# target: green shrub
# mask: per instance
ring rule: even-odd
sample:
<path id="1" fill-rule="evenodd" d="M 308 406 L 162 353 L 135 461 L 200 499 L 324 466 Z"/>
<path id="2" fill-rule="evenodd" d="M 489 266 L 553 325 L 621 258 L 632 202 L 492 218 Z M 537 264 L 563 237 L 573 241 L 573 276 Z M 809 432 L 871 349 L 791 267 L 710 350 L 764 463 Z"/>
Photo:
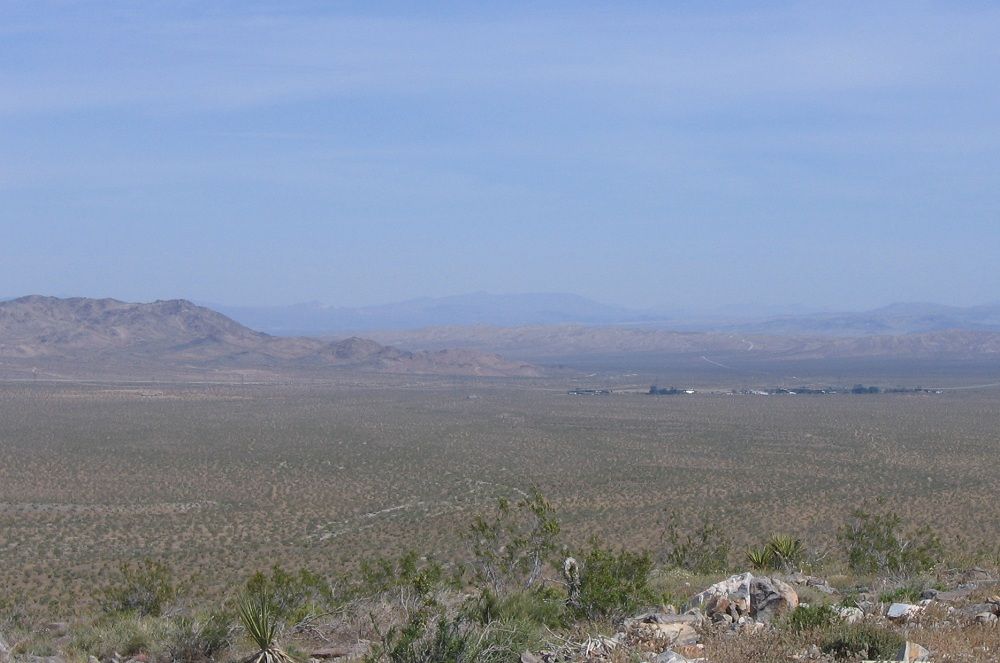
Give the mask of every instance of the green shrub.
<path id="1" fill-rule="evenodd" d="M 799 605 L 788 615 L 787 622 L 790 629 L 796 632 L 814 629 L 822 629 L 831 627 L 841 621 L 837 611 L 828 605 Z"/>
<path id="2" fill-rule="evenodd" d="M 296 573 L 288 572 L 277 564 L 272 567 L 270 575 L 260 572 L 255 573 L 245 584 L 243 594 L 253 596 L 266 596 L 270 603 L 269 610 L 276 618 L 285 622 L 295 624 L 312 615 L 323 611 L 324 606 L 329 605 L 334 599 L 332 587 L 326 579 L 305 569 L 301 569 Z"/>
<path id="3" fill-rule="evenodd" d="M 551 506 L 537 488 L 533 488 L 528 496 L 515 504 L 504 498 L 500 498 L 492 518 L 478 516 L 473 523 L 468 536 L 473 560 L 472 569 L 477 580 L 498 596 L 508 592 L 531 587 L 540 579 L 545 565 L 556 550 L 560 527 Z"/>
<path id="4" fill-rule="evenodd" d="M 167 621 L 161 618 L 141 617 L 134 613 L 120 612 L 107 615 L 96 623 L 86 627 L 75 630 L 69 646 L 71 650 L 87 655 L 92 655 L 102 660 L 110 659 L 113 655 L 130 656 L 142 653 L 153 653 L 161 648 L 161 644 L 167 636 Z"/>
<path id="5" fill-rule="evenodd" d="M 903 636 L 896 632 L 871 623 L 863 622 L 855 624 L 842 624 L 833 628 L 823 636 L 820 646 L 822 652 L 833 656 L 837 659 L 857 659 L 892 660 L 905 642 Z"/>
<path id="6" fill-rule="evenodd" d="M 213 660 L 216 655 L 231 644 L 230 618 L 226 615 L 215 613 L 200 619 L 181 617 L 174 620 L 166 636 L 165 647 L 172 661 L 196 662 Z"/>
<path id="7" fill-rule="evenodd" d="M 578 605 L 574 607 L 577 613 L 588 618 L 607 617 L 617 617 L 632 613 L 644 605 L 655 601 L 655 597 L 649 585 L 649 574 L 652 568 L 652 560 L 647 552 L 636 553 L 625 550 L 615 552 L 595 545 L 583 558 Z"/>
<path id="8" fill-rule="evenodd" d="M 729 564 L 729 557 L 732 547 L 731 542 L 722 529 L 710 521 L 706 514 L 694 532 L 681 532 L 676 514 L 672 514 L 667 520 L 662 537 L 665 547 L 664 560 L 668 565 L 700 573 L 711 573 L 728 570 Z"/>
<path id="9" fill-rule="evenodd" d="M 561 628 L 567 625 L 568 618 L 565 594 L 552 588 L 541 587 L 512 594 L 500 599 L 487 590 L 471 601 L 466 613 L 480 624 L 484 625 L 497 621 L 518 621 L 537 627 Z"/>
<path id="10" fill-rule="evenodd" d="M 158 561 L 147 559 L 135 565 L 124 563 L 119 567 L 121 582 L 106 588 L 100 600 L 101 607 L 107 613 L 133 613 L 140 616 L 159 616 L 166 605 L 178 596 L 178 590 L 173 581 L 169 567 Z"/>
<path id="11" fill-rule="evenodd" d="M 900 602 L 915 603 L 920 600 L 920 597 L 924 589 L 923 583 L 912 582 L 907 584 L 896 587 L 890 590 L 883 591 L 879 596 L 879 601 L 887 603 Z"/>
<path id="12" fill-rule="evenodd" d="M 943 555 L 943 547 L 939 539 L 928 526 L 904 533 L 902 519 L 894 513 L 875 514 L 859 509 L 852 513 L 852 519 L 839 530 L 838 537 L 844 547 L 850 568 L 857 573 L 909 576 L 928 570 L 940 561 Z"/>
<path id="13" fill-rule="evenodd" d="M 493 620 L 483 626 L 459 616 L 449 617 L 442 611 L 421 610 L 414 613 L 404 626 L 391 628 L 386 634 L 379 633 L 380 640 L 365 659 L 370 663 L 503 663 L 518 660 L 519 654 L 535 642 L 530 626 L 518 620 L 510 619 Z"/>
<path id="14" fill-rule="evenodd" d="M 370 596 L 401 587 L 411 588 L 418 596 L 426 596 L 439 587 L 451 585 L 456 586 L 460 584 L 458 577 L 447 577 L 443 565 L 431 558 L 421 559 L 415 552 L 410 551 L 394 562 L 387 559 L 364 560 L 361 565 L 361 583 L 353 588 L 353 594 L 357 596 Z"/>

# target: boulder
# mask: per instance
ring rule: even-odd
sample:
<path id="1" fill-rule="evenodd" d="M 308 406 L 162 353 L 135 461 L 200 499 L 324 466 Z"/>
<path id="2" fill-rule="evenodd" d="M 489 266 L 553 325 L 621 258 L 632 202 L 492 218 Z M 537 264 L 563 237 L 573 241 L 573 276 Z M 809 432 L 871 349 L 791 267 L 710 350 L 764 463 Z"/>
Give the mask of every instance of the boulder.
<path id="1" fill-rule="evenodd" d="M 695 615 L 671 615 L 660 613 L 648 613 L 625 621 L 623 625 L 626 631 L 638 635 L 644 639 L 667 640 L 671 645 L 684 644 L 692 644 L 698 641 L 699 635 L 695 627 L 700 623 L 700 618 Z"/>
<path id="2" fill-rule="evenodd" d="M 921 611 L 922 607 L 917 605 L 902 603 L 892 603 L 886 611 L 886 617 L 891 621 L 902 623 L 906 622 Z"/>
<path id="3" fill-rule="evenodd" d="M 989 625 L 993 625 L 997 624 L 999 619 L 997 615 L 992 612 L 981 612 L 975 616 L 974 621 L 978 624 Z"/>
<path id="4" fill-rule="evenodd" d="M 691 598 L 687 604 L 687 608 L 700 608 L 713 622 L 723 619 L 720 615 L 728 616 L 731 622 L 738 621 L 740 617 L 749 616 L 758 621 L 767 622 L 773 618 L 795 608 L 798 604 L 798 595 L 790 585 L 776 578 L 756 577 L 749 573 L 743 573 L 731 577 L 713 585 Z"/>
<path id="5" fill-rule="evenodd" d="M 754 577 L 750 572 L 737 575 L 734 575 L 727 579 L 714 584 L 691 598 L 687 604 L 687 609 L 700 608 L 710 619 L 719 612 L 728 614 L 730 604 L 735 604 L 737 610 L 743 613 L 749 612 L 750 596 L 750 587 Z"/>
<path id="6" fill-rule="evenodd" d="M 760 622 L 769 622 L 773 618 L 795 609 L 798 604 L 798 595 L 791 586 L 775 578 L 758 577 L 753 579 L 751 583 L 750 608 L 750 616 Z"/>
<path id="7" fill-rule="evenodd" d="M 898 653 L 895 660 L 910 663 L 930 661 L 930 651 L 918 644 L 913 642 L 907 641 Z"/>

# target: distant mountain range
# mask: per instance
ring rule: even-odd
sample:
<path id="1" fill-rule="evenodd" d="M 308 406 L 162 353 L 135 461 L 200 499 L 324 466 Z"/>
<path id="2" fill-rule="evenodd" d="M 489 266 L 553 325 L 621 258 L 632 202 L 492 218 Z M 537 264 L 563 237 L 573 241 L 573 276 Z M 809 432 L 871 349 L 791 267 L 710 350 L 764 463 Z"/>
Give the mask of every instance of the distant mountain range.
<path id="1" fill-rule="evenodd" d="M 582 365 L 588 357 L 661 356 L 687 357 L 711 363 L 762 359 L 768 361 L 858 358 L 1000 360 L 999 307 L 958 308 L 928 305 L 896 305 L 865 313 L 791 316 L 752 323 L 727 324 L 714 331 L 680 331 L 664 328 L 662 322 L 600 323 L 602 314 L 616 320 L 622 309 L 592 305 L 582 298 L 537 295 L 512 297 L 490 296 L 435 300 L 371 309 L 367 321 L 382 320 L 387 329 L 366 332 L 364 337 L 277 336 L 255 330 L 216 311 L 184 300 L 131 303 L 110 299 L 26 297 L 0 302 L 0 375 L 27 375 L 37 366 L 53 376 L 156 374 L 161 371 L 196 373 L 205 371 L 324 375 L 331 370 L 467 376 L 541 376 L 538 364 Z M 476 320 L 501 319 L 508 322 L 535 318 L 540 315 L 544 324 L 516 325 L 473 324 Z M 461 324 L 404 327 L 407 320 L 440 320 L 462 320 Z M 588 323 L 559 323 L 569 315 L 588 319 Z M 492 313 L 486 304 L 497 303 Z"/>
<path id="2" fill-rule="evenodd" d="M 510 326 L 558 324 L 614 324 L 655 321 L 658 317 L 653 313 L 604 304 L 574 294 L 540 293 L 501 295 L 480 292 L 439 298 L 421 298 L 390 304 L 362 307 L 332 307 L 317 303 L 309 303 L 270 307 L 239 307 L 213 304 L 209 306 L 248 326 L 275 334 L 333 334 L 350 331 L 392 330 L 451 325 L 477 325 Z"/>
<path id="3" fill-rule="evenodd" d="M 746 321 L 721 325 L 719 329 L 752 333 L 792 335 L 813 334 L 843 336 L 888 335 L 923 333 L 951 330 L 978 331 L 1000 331 L 1000 303 L 968 307 L 958 307 L 926 303 L 898 303 L 864 312 L 822 313 L 775 317 L 757 321 Z"/>
<path id="4" fill-rule="evenodd" d="M 752 317 L 719 313 L 711 316 L 685 315 L 676 312 L 634 309 L 604 304 L 577 295 L 545 293 L 506 295 L 472 293 L 447 297 L 414 299 L 393 304 L 365 307 L 331 307 L 316 303 L 271 307 L 237 307 L 218 305 L 211 306 L 247 326 L 280 335 L 332 335 L 349 332 L 412 330 L 428 327 L 474 326 L 515 327 L 549 325 L 630 325 L 671 330 L 796 336 L 803 335 L 843 336 L 894 335 L 952 330 L 981 331 L 1000 331 L 1000 304 L 963 307 L 916 303 L 900 303 L 868 311 L 820 313 Z"/>
<path id="5" fill-rule="evenodd" d="M 315 370 L 345 368 L 385 372 L 493 376 L 536 376 L 539 370 L 523 363 L 509 362 L 496 355 L 467 350 L 440 349 L 432 352 L 408 352 L 357 337 L 336 341 L 299 337 L 278 337 L 255 331 L 217 312 L 182 299 L 149 303 L 128 303 L 110 299 L 68 298 L 31 296 L 0 302 L 0 360 L 5 364 L 69 365 L 94 369 L 113 367 L 119 372 L 132 367 L 177 367 L 222 369 Z"/>

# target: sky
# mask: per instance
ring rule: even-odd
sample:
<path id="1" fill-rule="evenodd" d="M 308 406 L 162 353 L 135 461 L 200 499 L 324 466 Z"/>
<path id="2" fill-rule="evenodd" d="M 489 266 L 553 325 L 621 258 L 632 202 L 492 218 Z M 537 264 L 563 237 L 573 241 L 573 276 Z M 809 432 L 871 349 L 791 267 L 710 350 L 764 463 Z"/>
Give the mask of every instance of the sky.
<path id="1" fill-rule="evenodd" d="M 397 2 L 196 1 L 64 2 L 0 0 L 0 295 L 110 296 L 135 301 L 176 298 L 240 305 L 271 305 L 310 301 L 352 306 L 469 292 L 570 292 L 625 306 L 714 311 L 731 307 L 862 309 L 905 300 L 967 305 L 1000 300 L 1000 4 L 985 2 Z"/>

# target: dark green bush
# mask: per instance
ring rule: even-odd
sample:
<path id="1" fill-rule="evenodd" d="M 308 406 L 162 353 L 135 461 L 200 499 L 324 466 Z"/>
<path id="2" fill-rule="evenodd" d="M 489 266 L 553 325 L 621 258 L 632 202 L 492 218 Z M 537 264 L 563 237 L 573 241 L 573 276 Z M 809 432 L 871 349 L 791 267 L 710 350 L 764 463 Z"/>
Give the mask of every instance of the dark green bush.
<path id="1" fill-rule="evenodd" d="M 636 553 L 625 550 L 618 552 L 595 545 L 583 558 L 578 605 L 573 607 L 578 614 L 589 618 L 606 617 L 618 617 L 633 613 L 640 608 L 655 601 L 655 596 L 649 585 L 649 574 L 652 568 L 652 560 L 647 552 Z"/>
<path id="2" fill-rule="evenodd" d="M 361 583 L 353 588 L 353 595 L 370 596 L 401 587 L 408 587 L 421 596 L 427 595 L 438 587 L 459 585 L 458 578 L 447 576 L 443 566 L 432 558 L 421 559 L 414 551 L 405 554 L 394 562 L 388 559 L 366 560 L 361 563 Z"/>
<path id="3" fill-rule="evenodd" d="M 879 596 L 879 601 L 888 603 L 899 602 L 915 603 L 920 600 L 921 595 L 924 589 L 923 583 L 911 583 L 913 582 L 888 590 L 882 592 Z"/>
<path id="4" fill-rule="evenodd" d="M 565 594 L 554 589 L 542 587 L 509 595 L 501 599 L 487 590 L 470 602 L 467 612 L 474 620 L 483 625 L 502 620 L 523 622 L 536 627 L 560 628 L 567 625 L 568 617 Z"/>
<path id="5" fill-rule="evenodd" d="M 201 619 L 182 617 L 174 620 L 166 637 L 165 647 L 172 661 L 196 662 L 213 660 L 217 654 L 227 648 L 231 642 L 230 617 L 216 613 Z"/>
<path id="6" fill-rule="evenodd" d="M 840 618 L 837 612 L 830 605 L 799 605 L 788 615 L 787 622 L 790 629 L 796 632 L 814 629 L 828 628 L 840 622 Z"/>
<path id="7" fill-rule="evenodd" d="M 681 531 L 676 514 L 672 514 L 667 519 L 662 537 L 665 548 L 664 561 L 671 566 L 700 573 L 712 573 L 729 569 L 729 558 L 732 546 L 731 542 L 722 529 L 710 521 L 706 514 L 694 531 Z"/>
<path id="8" fill-rule="evenodd" d="M 179 591 L 173 581 L 169 567 L 158 561 L 147 559 L 135 565 L 124 563 L 119 567 L 121 582 L 105 588 L 99 604 L 106 613 L 130 613 L 142 616 L 160 616 L 166 605 L 177 597 Z"/>
<path id="9" fill-rule="evenodd" d="M 481 625 L 460 616 L 449 617 L 442 611 L 421 610 L 414 613 L 404 626 L 392 628 L 385 634 L 379 634 L 380 640 L 366 658 L 369 663 L 501 663 L 518 660 L 519 654 L 534 643 L 532 631 L 525 623 L 514 620 L 501 619 Z"/>
<path id="10" fill-rule="evenodd" d="M 529 495 L 515 504 L 504 498 L 498 500 L 496 511 L 490 518 L 479 516 L 474 520 L 468 536 L 472 557 L 472 570 L 477 581 L 498 596 L 509 592 L 532 587 L 541 579 L 542 571 L 558 547 L 557 543 L 560 527 L 551 506 L 537 488 L 533 488 Z"/>
<path id="11" fill-rule="evenodd" d="M 862 622 L 855 624 L 842 624 L 833 628 L 823 636 L 820 646 L 821 651 L 838 659 L 852 659 L 856 658 L 882 660 L 892 660 L 905 642 L 903 636 L 896 632 L 871 623 Z"/>
<path id="12" fill-rule="evenodd" d="M 270 612 L 282 621 L 293 624 L 321 611 L 334 600 L 332 586 L 325 578 L 305 569 L 301 569 L 294 573 L 287 571 L 277 564 L 272 567 L 270 575 L 260 572 L 255 573 L 247 582 L 244 588 L 244 595 L 267 596 Z"/>
<path id="13" fill-rule="evenodd" d="M 838 537 L 844 547 L 848 562 L 852 570 L 858 573 L 878 574 L 898 576 L 909 576 L 929 570 L 941 560 L 944 552 L 943 546 L 935 533 L 927 526 L 907 532 L 903 530 L 903 522 L 900 516 L 892 512 L 878 514 L 859 509 L 852 513 L 852 519 L 839 530 Z"/>

